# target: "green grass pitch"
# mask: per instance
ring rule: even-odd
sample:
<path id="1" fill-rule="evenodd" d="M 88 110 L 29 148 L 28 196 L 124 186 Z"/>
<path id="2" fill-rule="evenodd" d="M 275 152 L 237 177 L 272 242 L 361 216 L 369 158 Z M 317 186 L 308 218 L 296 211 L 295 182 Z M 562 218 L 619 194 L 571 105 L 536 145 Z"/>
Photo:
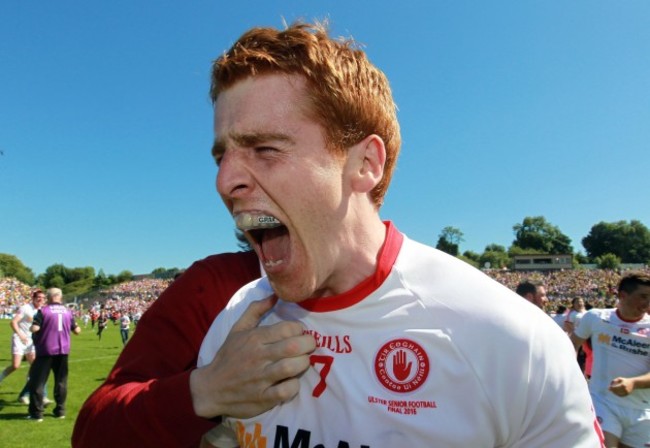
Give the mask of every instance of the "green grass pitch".
<path id="1" fill-rule="evenodd" d="M 0 445 L 14 448 L 31 447 L 70 447 L 70 441 L 75 420 L 84 401 L 105 379 L 122 349 L 119 326 L 110 323 L 102 335 L 102 341 L 98 340 L 96 333 L 89 324 L 86 328 L 81 324 L 82 331 L 80 335 L 72 337 L 69 365 L 68 394 L 66 404 L 66 420 L 56 420 L 52 414 L 53 404 L 45 408 L 44 421 L 40 423 L 26 420 L 27 406 L 17 401 L 18 394 L 24 385 L 28 371 L 28 363 L 23 360 L 20 369 L 14 372 L 0 384 Z M 0 371 L 11 363 L 11 330 L 8 319 L 0 319 Z M 53 400 L 53 374 L 48 381 L 48 397 Z"/>

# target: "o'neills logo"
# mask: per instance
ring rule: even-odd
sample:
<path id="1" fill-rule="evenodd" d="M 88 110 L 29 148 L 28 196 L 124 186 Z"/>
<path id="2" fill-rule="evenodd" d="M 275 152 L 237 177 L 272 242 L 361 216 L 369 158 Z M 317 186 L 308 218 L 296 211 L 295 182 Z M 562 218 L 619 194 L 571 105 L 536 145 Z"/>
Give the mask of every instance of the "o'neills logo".
<path id="1" fill-rule="evenodd" d="M 375 371 L 380 383 L 390 391 L 403 393 L 415 391 L 425 382 L 429 373 L 429 360 L 427 354 L 419 344 L 409 339 L 395 339 L 388 342 L 381 347 L 377 353 L 375 359 Z"/>

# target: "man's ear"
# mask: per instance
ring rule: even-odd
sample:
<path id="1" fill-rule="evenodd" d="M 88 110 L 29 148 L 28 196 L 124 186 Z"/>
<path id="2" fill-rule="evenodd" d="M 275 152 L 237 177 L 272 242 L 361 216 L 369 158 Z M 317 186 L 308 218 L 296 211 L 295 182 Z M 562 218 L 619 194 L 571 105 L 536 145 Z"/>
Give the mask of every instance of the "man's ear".
<path id="1" fill-rule="evenodd" d="M 349 148 L 348 160 L 351 179 L 351 186 L 354 191 L 362 193 L 368 193 L 382 180 L 386 158 L 386 149 L 383 141 L 379 136 L 372 134 L 363 139 L 361 142 Z"/>

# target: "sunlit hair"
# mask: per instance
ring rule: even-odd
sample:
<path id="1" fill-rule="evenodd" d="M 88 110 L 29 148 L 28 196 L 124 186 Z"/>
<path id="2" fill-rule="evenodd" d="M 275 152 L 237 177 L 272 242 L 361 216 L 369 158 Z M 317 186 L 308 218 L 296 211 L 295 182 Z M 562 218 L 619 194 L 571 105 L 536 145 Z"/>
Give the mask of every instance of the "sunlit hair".
<path id="1" fill-rule="evenodd" d="M 323 127 L 328 147 L 332 150 L 340 153 L 372 134 L 376 134 L 383 140 L 387 152 L 383 178 L 370 194 L 377 208 L 381 205 L 392 176 L 401 143 L 400 131 L 396 115 L 396 108 L 387 78 L 380 70 L 370 63 L 365 54 L 352 39 L 333 39 L 328 34 L 326 23 L 309 24 L 298 21 L 283 30 L 272 28 L 254 28 L 243 34 L 233 46 L 213 63 L 210 94 L 213 103 L 217 101 L 219 94 L 244 78 L 274 73 L 282 73 L 302 76 L 307 80 L 308 98 L 308 112 L 313 113 L 313 118 Z"/>
<path id="2" fill-rule="evenodd" d="M 49 288 L 47 291 L 47 298 L 48 302 L 51 302 L 54 298 L 61 297 L 62 297 L 62 290 L 59 288 Z"/>
<path id="3" fill-rule="evenodd" d="M 638 286 L 644 285 L 646 286 L 650 286 L 650 274 L 643 271 L 631 271 L 623 276 L 620 281 L 618 287 L 618 293 L 625 292 L 629 294 L 634 292 Z"/>

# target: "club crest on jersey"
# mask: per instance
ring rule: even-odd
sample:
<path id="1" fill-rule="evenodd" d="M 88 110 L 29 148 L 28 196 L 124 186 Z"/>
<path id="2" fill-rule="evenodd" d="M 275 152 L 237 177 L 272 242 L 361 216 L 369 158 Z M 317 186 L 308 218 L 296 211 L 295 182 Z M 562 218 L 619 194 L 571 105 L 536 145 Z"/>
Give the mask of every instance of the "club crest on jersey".
<path id="1" fill-rule="evenodd" d="M 409 339 L 399 338 L 386 342 L 378 351 L 375 357 L 375 372 L 378 380 L 385 388 L 393 392 L 404 393 L 412 392 L 418 389 L 426 380 L 428 376 L 430 367 L 428 357 L 421 345 Z"/>

